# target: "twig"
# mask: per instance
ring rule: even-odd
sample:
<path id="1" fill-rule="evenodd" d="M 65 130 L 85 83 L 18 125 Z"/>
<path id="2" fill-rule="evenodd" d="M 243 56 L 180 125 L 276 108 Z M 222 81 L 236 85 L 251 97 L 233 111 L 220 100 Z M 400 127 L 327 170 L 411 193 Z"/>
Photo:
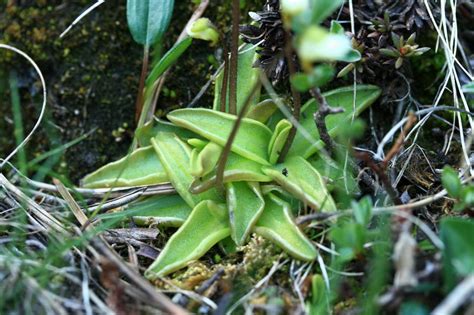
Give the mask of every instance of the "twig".
<path id="1" fill-rule="evenodd" d="M 296 73 L 296 69 L 293 58 L 293 50 L 291 40 L 291 33 L 287 30 L 285 33 L 285 41 L 286 41 L 284 50 L 290 76 L 291 77 Z M 285 144 L 280 154 L 278 159 L 278 163 L 284 162 L 286 156 L 291 146 L 296 135 L 297 128 L 295 124 L 292 124 L 292 127 L 289 133 Z M 291 84 L 291 89 L 293 100 L 293 117 L 295 121 L 299 121 L 300 116 L 301 104 L 301 97 L 299 92 Z"/>
<path id="2" fill-rule="evenodd" d="M 58 190 L 61 195 L 66 201 L 70 209 L 73 213 L 76 218 L 81 225 L 86 225 L 88 221 L 88 217 L 86 216 L 72 196 L 67 190 L 65 186 L 57 179 L 53 177 L 53 183 L 57 186 Z"/>
<path id="3" fill-rule="evenodd" d="M 91 12 L 96 8 L 105 2 L 105 0 L 97 0 L 96 3 L 95 3 L 88 8 L 75 19 L 60 35 L 59 37 L 62 38 L 78 23 L 79 23 L 82 18 L 83 18 Z"/>
<path id="4" fill-rule="evenodd" d="M 138 287 L 150 297 L 150 299 L 158 305 L 165 311 L 171 314 L 187 314 L 187 312 L 180 307 L 171 302 L 169 298 L 163 294 L 156 291 L 154 287 L 139 274 L 123 261 L 121 257 L 113 250 L 109 246 L 102 236 L 98 236 L 91 240 L 91 246 L 87 246 L 94 252 L 93 248 L 97 249 L 106 259 L 108 261 L 117 267 L 119 271 L 125 275 Z M 93 224 L 88 224 L 89 221 L 84 222 L 84 217 L 87 218 L 80 208 L 77 203 L 67 189 L 65 188 L 60 191 L 67 196 L 67 201 L 72 200 L 69 208 L 77 210 L 83 214 L 73 212 L 83 228 L 90 229 Z"/>
<path id="5" fill-rule="evenodd" d="M 389 151 L 386 155 L 383 161 L 384 167 L 386 168 L 391 160 L 402 148 L 403 147 L 406 135 L 415 123 L 417 120 L 417 118 L 413 112 L 409 112 L 408 119 L 402 131 L 390 150 Z"/>
<path id="6" fill-rule="evenodd" d="M 225 272 L 224 268 L 220 268 L 208 279 L 201 284 L 201 285 L 196 291 L 198 294 L 202 294 L 208 289 L 212 286 L 213 282 L 214 283 L 225 274 Z"/>
<path id="7" fill-rule="evenodd" d="M 146 76 L 147 76 L 149 59 L 149 46 L 145 44 L 144 50 L 142 68 L 140 77 L 139 81 L 139 85 L 138 89 L 136 102 L 135 107 L 136 109 L 135 114 L 135 118 L 137 122 L 139 121 L 141 116 L 142 116 L 143 104 L 144 89 Z"/>
<path id="8" fill-rule="evenodd" d="M 405 126 L 395 142 L 385 157 L 381 164 L 376 164 L 367 152 L 357 152 L 355 156 L 366 163 L 375 173 L 379 178 L 383 185 L 386 191 L 395 204 L 399 205 L 403 202 L 400 200 L 398 191 L 392 185 L 391 181 L 387 175 L 387 170 L 388 164 L 391 160 L 401 149 L 403 147 L 406 135 L 413 126 L 417 120 L 415 114 L 411 112 L 406 120 Z"/>
<path id="9" fill-rule="evenodd" d="M 232 21 L 231 44 L 231 52 L 229 70 L 229 114 L 237 114 L 237 82 L 238 60 L 238 48 L 240 12 L 240 0 L 232 0 Z"/>
<path id="10" fill-rule="evenodd" d="M 260 87 L 260 82 L 257 82 L 252 89 L 239 113 L 229 136 L 221 154 L 219 160 L 216 172 L 216 187 L 222 192 L 224 191 L 223 180 L 223 176 L 226 163 L 232 147 L 232 144 L 235 138 L 240 127 L 241 122 L 249 104 L 254 95 Z"/>
<path id="11" fill-rule="evenodd" d="M 355 154 L 356 158 L 363 161 L 368 167 L 373 170 L 382 183 L 387 193 L 395 204 L 398 205 L 402 204 L 401 199 L 400 201 L 399 195 L 395 188 L 392 186 L 391 182 L 386 173 L 385 166 L 376 164 L 370 156 L 368 152 L 356 152 Z"/>
<path id="12" fill-rule="evenodd" d="M 315 98 L 319 105 L 319 109 L 314 113 L 314 117 L 315 123 L 319 133 L 320 138 L 325 144 L 327 152 L 331 155 L 333 151 L 334 144 L 328 132 L 326 124 L 325 119 L 328 115 L 340 113 L 344 111 L 342 108 L 333 108 L 329 106 L 326 99 L 322 94 L 319 88 L 310 88 L 310 94 Z"/>
<path id="13" fill-rule="evenodd" d="M 433 310 L 432 315 L 439 315 L 452 314 L 464 303 L 474 296 L 474 274 L 467 277 L 446 297 L 444 301 Z"/>
<path id="14" fill-rule="evenodd" d="M 58 232 L 65 233 L 66 231 L 60 222 L 48 212 L 41 207 L 35 202 L 27 196 L 15 186 L 9 182 L 7 178 L 2 174 L 0 172 L 0 185 L 13 194 L 16 198 L 20 200 L 20 203 L 24 203 L 28 208 L 36 217 L 38 222 L 42 228 L 46 230 L 53 229 Z"/>
<path id="15" fill-rule="evenodd" d="M 229 62 L 228 49 L 224 39 L 224 36 L 222 36 L 223 40 L 223 49 L 224 61 L 223 68 L 224 66 L 223 73 L 221 90 L 220 101 L 220 111 L 225 113 L 226 109 L 227 97 L 228 93 L 229 69 Z"/>

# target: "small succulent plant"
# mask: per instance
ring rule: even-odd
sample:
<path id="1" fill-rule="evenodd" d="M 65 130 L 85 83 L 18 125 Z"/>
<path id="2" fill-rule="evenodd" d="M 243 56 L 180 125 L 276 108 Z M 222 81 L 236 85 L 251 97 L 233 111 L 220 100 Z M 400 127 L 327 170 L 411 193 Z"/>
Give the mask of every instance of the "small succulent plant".
<path id="1" fill-rule="evenodd" d="M 285 162 L 278 164 L 277 159 L 292 126 L 271 100 L 251 106 L 243 120 L 233 144 L 223 175 L 225 194 L 221 194 L 216 188 L 216 166 L 237 117 L 214 109 L 177 109 L 166 116 L 171 122 L 157 121 L 137 133 L 141 147 L 126 157 L 103 167 L 84 178 L 83 185 L 89 187 L 133 186 L 157 184 L 171 182 L 178 195 L 151 197 L 132 205 L 130 209 L 137 223 L 162 223 L 181 227 L 170 239 L 156 261 L 149 268 L 144 275 L 150 279 L 154 279 L 184 267 L 188 263 L 204 255 L 212 246 L 229 237 L 238 245 L 243 245 L 253 232 L 271 240 L 295 258 L 310 261 L 316 258 L 317 250 L 292 220 L 293 213 L 302 202 L 317 211 L 337 211 L 336 205 L 326 186 L 326 178 L 322 176 L 325 163 L 315 154 L 322 145 L 321 141 L 311 141 L 298 132 Z M 336 89 L 324 94 L 331 105 L 345 108 L 347 112 L 332 116 L 327 119 L 329 134 L 336 135 L 344 121 L 349 121 L 352 116 L 353 87 Z M 376 100 L 381 90 L 374 86 L 357 86 L 356 115 Z M 303 118 L 300 122 L 308 134 L 317 135 L 317 130 L 312 118 L 317 106 L 316 101 L 310 101 L 302 108 Z"/>
<path id="2" fill-rule="evenodd" d="M 398 69 L 403 65 L 404 60 L 415 56 L 419 56 L 431 49 L 428 47 L 419 47 L 419 45 L 415 43 L 416 35 L 414 32 L 406 41 L 403 36 L 399 36 L 392 32 L 392 41 L 395 47 L 388 48 L 384 48 L 380 49 L 380 53 L 388 57 L 395 59 L 395 68 Z"/>

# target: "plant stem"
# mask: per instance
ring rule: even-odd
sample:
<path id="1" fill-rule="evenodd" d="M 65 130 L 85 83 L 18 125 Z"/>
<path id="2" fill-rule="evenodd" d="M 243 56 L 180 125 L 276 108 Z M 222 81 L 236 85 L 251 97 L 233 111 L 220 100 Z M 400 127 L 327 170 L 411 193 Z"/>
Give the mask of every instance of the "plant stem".
<path id="1" fill-rule="evenodd" d="M 251 100 L 260 87 L 260 82 L 257 82 L 252 89 L 251 92 L 246 99 L 244 104 L 241 109 L 239 113 L 229 136 L 221 154 L 218 164 L 216 172 L 216 185 L 217 189 L 223 193 L 224 191 L 223 179 L 223 175 L 227 160 L 231 150 L 232 144 L 235 138 L 240 126 L 243 117 L 249 105 Z"/>
<path id="2" fill-rule="evenodd" d="M 232 0 L 232 23 L 231 46 L 230 66 L 229 71 L 229 114 L 237 114 L 237 79 L 238 57 L 238 48 L 239 32 L 240 10 L 240 0 Z"/>
<path id="3" fill-rule="evenodd" d="M 143 102 L 144 86 L 147 73 L 148 69 L 149 57 L 149 47 L 145 45 L 144 50 L 144 51 L 142 67 L 139 84 L 137 95 L 136 106 L 135 105 L 136 110 L 135 117 L 136 121 L 138 122 L 142 113 L 143 106 Z"/>
<path id="4" fill-rule="evenodd" d="M 288 66 L 290 78 L 296 73 L 296 67 L 294 63 L 293 56 L 293 49 L 291 43 L 291 35 L 289 31 L 286 31 L 285 42 L 285 56 Z M 292 127 L 289 133 L 285 144 L 280 154 L 278 159 L 278 163 L 284 162 L 286 156 L 289 150 L 296 135 L 296 125 L 292 123 Z M 293 100 L 293 115 L 294 121 L 299 122 L 301 106 L 301 97 L 299 93 L 290 83 Z"/>
<path id="5" fill-rule="evenodd" d="M 334 144 L 328 132 L 326 124 L 325 119 L 328 115 L 340 113 L 344 111 L 342 108 L 333 108 L 329 106 L 325 98 L 322 94 L 319 88 L 310 88 L 310 93 L 315 99 L 319 104 L 319 109 L 314 113 L 314 117 L 315 123 L 319 133 L 320 138 L 325 144 L 327 152 L 332 155 Z"/>
<path id="6" fill-rule="evenodd" d="M 229 62 L 228 49 L 225 40 L 223 40 L 224 45 L 223 46 L 224 64 L 223 77 L 221 89 L 220 102 L 220 111 L 222 112 L 226 112 L 226 107 L 228 91 L 229 71 Z"/>
<path id="7" fill-rule="evenodd" d="M 192 15 L 181 32 L 174 44 L 175 45 L 185 38 L 187 35 L 187 29 L 197 20 L 203 15 L 209 4 L 210 0 L 202 0 L 201 2 Z M 159 82 L 153 94 L 153 98 L 149 109 L 147 110 L 145 122 L 151 120 L 156 110 L 157 102 L 161 91 L 163 87 L 167 77 L 171 69 L 167 69 L 162 75 L 159 79 Z"/>

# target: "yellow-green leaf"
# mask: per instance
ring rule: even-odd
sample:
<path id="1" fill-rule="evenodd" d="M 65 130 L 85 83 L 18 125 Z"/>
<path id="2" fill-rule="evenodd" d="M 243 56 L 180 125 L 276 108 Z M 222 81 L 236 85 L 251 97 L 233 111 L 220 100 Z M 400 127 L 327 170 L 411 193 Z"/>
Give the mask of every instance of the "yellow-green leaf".
<path id="1" fill-rule="evenodd" d="M 214 170 L 219 159 L 220 155 L 222 151 L 222 147 L 218 145 L 213 142 L 209 142 L 202 150 L 193 149 L 191 156 L 191 160 L 190 173 L 195 177 L 199 178 L 204 176 L 210 173 Z"/>
<path id="2" fill-rule="evenodd" d="M 263 172 L 272 178 L 286 190 L 302 201 L 314 208 L 323 211 L 335 211 L 337 210 L 334 202 L 326 187 L 322 178 L 318 171 L 311 166 L 311 164 L 301 157 L 297 156 L 295 157 L 288 157 L 284 163 L 276 165 L 272 167 L 263 167 Z"/>
<path id="3" fill-rule="evenodd" d="M 237 113 L 243 107 L 254 86 L 259 81 L 259 69 L 253 66 L 256 59 L 255 47 L 252 48 L 251 45 L 245 45 L 239 53 L 238 58 L 237 81 Z M 223 76 L 223 71 L 220 71 L 215 82 L 215 87 L 213 107 L 214 110 L 219 111 L 220 109 L 220 103 L 222 86 Z M 259 98 L 260 94 L 258 90 L 250 101 L 249 108 L 252 108 Z M 229 112 L 228 103 L 228 95 L 227 95 L 225 111 Z"/>
<path id="4" fill-rule="evenodd" d="M 255 105 L 250 108 L 246 115 L 247 118 L 253 119 L 258 121 L 262 123 L 266 123 L 269 118 L 275 113 L 278 108 L 278 107 L 275 102 L 271 99 L 266 99 Z"/>
<path id="5" fill-rule="evenodd" d="M 281 119 L 276 126 L 271 139 L 268 147 L 269 161 L 272 164 L 276 163 L 281 152 L 285 144 L 292 126 L 292 125 L 287 119 Z"/>
<path id="6" fill-rule="evenodd" d="M 300 229 L 296 225 L 291 216 L 289 204 L 272 194 L 265 195 L 265 207 L 254 228 L 254 232 L 274 242 L 284 250 L 294 257 L 301 260 L 308 261 L 314 260 L 317 256 L 317 252 L 315 248 Z"/>
<path id="7" fill-rule="evenodd" d="M 178 227 L 181 226 L 188 217 L 192 210 L 182 198 L 178 195 L 170 195 L 158 196 L 152 196 L 136 202 L 126 205 L 122 211 L 104 214 L 100 216 L 101 219 L 124 218 L 133 218 L 133 222 L 141 226 L 147 226 L 154 225 Z"/>
<path id="8" fill-rule="evenodd" d="M 326 118 L 326 125 L 330 136 L 335 137 L 338 133 L 341 126 L 350 122 L 353 114 L 356 117 L 364 110 L 372 104 L 381 94 L 381 90 L 377 86 L 367 85 L 358 85 L 355 92 L 352 86 L 341 88 L 327 92 L 323 94 L 330 106 L 343 108 L 346 112 L 338 114 L 330 115 Z M 300 123 L 303 129 L 317 141 L 314 142 L 306 138 L 302 132 L 298 130 L 288 155 L 298 155 L 307 158 L 320 149 L 324 144 L 319 138 L 319 134 L 314 121 L 313 115 L 316 111 L 318 106 L 314 99 L 305 104 L 302 109 Z M 357 96 L 354 103 L 354 94 Z M 355 104 L 355 113 L 353 108 Z"/>
<path id="9" fill-rule="evenodd" d="M 177 125 L 192 131 L 203 137 L 224 147 L 237 119 L 235 115 L 220 112 L 208 109 L 200 108 L 195 109 L 179 109 L 172 112 L 167 115 L 168 119 Z M 269 165 L 268 159 L 267 148 L 269 142 L 272 135 L 270 129 L 260 122 L 247 118 L 243 118 L 239 129 L 232 145 L 231 151 L 264 165 Z"/>
<path id="10" fill-rule="evenodd" d="M 194 208 L 186 221 L 169 240 L 157 259 L 145 272 L 145 277 L 150 280 L 154 280 L 160 277 L 182 268 L 190 262 L 199 258 L 203 255 L 213 246 L 221 240 L 230 235 L 230 230 L 225 205 L 217 204 L 210 200 L 206 200 L 201 202 Z"/>
<path id="11" fill-rule="evenodd" d="M 237 245 L 242 245 L 256 221 L 262 213 L 265 204 L 260 189 L 259 184 L 255 182 L 233 182 L 226 184 L 227 194 L 227 203 L 229 214 L 229 218 L 231 229 L 231 236 Z"/>
<path id="12" fill-rule="evenodd" d="M 150 185 L 164 183 L 169 181 L 168 177 L 152 146 L 138 149 L 117 161 L 108 164 L 100 168 L 94 172 L 86 176 L 81 182 L 82 186 L 90 188 L 128 187 L 133 186 Z"/>
<path id="13" fill-rule="evenodd" d="M 254 161 L 245 158 L 234 153 L 230 153 L 226 165 L 223 176 L 223 183 L 244 181 L 263 182 L 268 182 L 272 181 L 272 178 L 264 174 L 261 169 L 262 165 Z M 192 185 L 192 189 L 196 191 L 204 191 L 215 186 L 216 177 L 215 170 L 214 171 L 201 179 L 196 179 Z"/>
<path id="14" fill-rule="evenodd" d="M 201 194 L 191 194 L 189 190 L 194 177 L 190 174 L 190 160 L 191 150 L 190 146 L 175 135 L 171 133 L 159 132 L 157 136 L 151 139 L 152 144 L 173 186 L 181 197 L 185 200 L 190 207 L 193 207 L 203 200 L 218 200 L 220 199 L 215 189 Z"/>
<path id="15" fill-rule="evenodd" d="M 158 132 L 166 132 L 173 133 L 183 139 L 188 139 L 193 138 L 197 136 L 196 134 L 186 129 L 177 126 L 169 122 L 159 119 L 154 119 L 139 128 L 135 130 L 135 135 L 139 145 L 142 147 L 147 146 L 151 146 L 151 138 L 155 137 Z"/>

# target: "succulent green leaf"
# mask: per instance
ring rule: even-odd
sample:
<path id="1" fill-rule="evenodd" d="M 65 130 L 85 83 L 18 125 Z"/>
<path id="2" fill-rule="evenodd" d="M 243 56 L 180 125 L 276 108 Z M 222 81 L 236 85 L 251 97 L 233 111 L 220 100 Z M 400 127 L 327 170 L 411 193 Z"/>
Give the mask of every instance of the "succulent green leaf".
<path id="1" fill-rule="evenodd" d="M 306 203 L 312 207 L 321 211 L 337 211 L 336 206 L 331 196 L 328 191 L 322 178 L 318 171 L 312 167 L 310 163 L 303 159 L 302 157 L 295 156 L 293 157 L 288 157 L 285 162 L 271 167 L 263 167 L 263 172 L 272 178 L 286 190 L 302 201 Z"/>
<path id="2" fill-rule="evenodd" d="M 351 205 L 354 211 L 354 217 L 357 223 L 363 226 L 367 226 L 369 224 L 372 214 L 372 210 L 373 206 L 371 198 L 367 195 L 358 202 L 353 201 L 352 200 Z"/>
<path id="3" fill-rule="evenodd" d="M 94 172 L 86 176 L 81 182 L 82 186 L 89 188 L 131 187 L 130 186 L 150 185 L 164 183 L 169 181 L 168 177 L 161 163 L 152 147 L 147 147 L 138 149 L 117 161 L 108 164 L 100 168 Z"/>
<path id="4" fill-rule="evenodd" d="M 190 160 L 191 150 L 190 146 L 175 135 L 171 133 L 159 132 L 157 136 L 151 140 L 153 146 L 166 172 L 171 183 L 178 193 L 186 202 L 191 207 L 193 207 L 203 200 L 219 200 L 219 196 L 215 190 L 211 190 L 201 194 L 194 194 L 190 193 L 189 189 L 193 180 L 193 177 L 190 172 Z"/>
<path id="5" fill-rule="evenodd" d="M 190 262 L 199 258 L 203 255 L 213 246 L 221 240 L 230 235 L 230 230 L 225 205 L 218 204 L 209 200 L 204 200 L 195 207 L 186 221 L 169 240 L 157 259 L 145 272 L 145 277 L 150 280 L 154 280 L 165 275 L 184 267 Z"/>
<path id="6" fill-rule="evenodd" d="M 193 147 L 199 150 L 205 149 L 204 148 L 209 142 L 208 140 L 204 140 L 197 138 L 192 138 L 187 140 L 187 143 Z"/>
<path id="7" fill-rule="evenodd" d="M 338 22 L 332 19 L 330 27 L 330 32 L 336 34 L 344 34 L 345 32 L 343 26 Z"/>
<path id="8" fill-rule="evenodd" d="M 472 245 L 472 241 L 474 238 L 474 220 L 465 218 L 456 218 L 445 218 L 441 220 L 440 227 L 440 236 L 444 245 L 443 252 L 443 268 L 444 288 L 447 293 L 454 288 L 458 282 L 459 278 L 474 274 L 474 248 Z"/>
<path id="9" fill-rule="evenodd" d="M 259 69 L 253 66 L 253 65 L 257 58 L 255 51 L 256 47 L 251 48 L 251 45 L 244 45 L 239 52 L 238 58 L 237 81 L 237 113 L 239 113 L 255 85 L 259 80 Z M 213 109 L 217 111 L 220 110 L 220 105 L 223 75 L 223 71 L 220 71 L 215 82 Z M 250 109 L 257 103 L 260 96 L 258 91 L 252 98 L 248 107 Z M 229 111 L 228 105 L 229 102 L 227 94 L 225 112 Z"/>
<path id="10" fill-rule="evenodd" d="M 195 177 L 202 177 L 212 172 L 216 166 L 221 154 L 223 148 L 213 142 L 209 142 L 202 150 L 193 149 L 191 156 L 191 160 L 190 173 Z"/>
<path id="11" fill-rule="evenodd" d="M 265 124 L 270 117 L 275 113 L 278 108 L 278 107 L 275 102 L 271 99 L 266 99 L 268 100 L 264 100 L 250 108 L 248 112 L 247 113 L 246 117 L 260 122 Z"/>
<path id="12" fill-rule="evenodd" d="M 177 43 L 171 48 L 167 51 L 165 55 L 156 63 L 148 76 L 146 80 L 146 84 L 147 88 L 151 86 L 169 67 L 175 63 L 178 59 L 188 48 L 192 42 L 192 37 L 185 37 L 184 39 Z"/>
<path id="13" fill-rule="evenodd" d="M 440 235 L 445 247 L 443 254 L 446 263 L 445 267 L 449 272 L 462 276 L 472 275 L 474 272 L 474 248 L 472 245 L 474 238 L 474 220 L 465 218 L 446 218 L 441 221 L 440 228 Z"/>
<path id="14" fill-rule="evenodd" d="M 312 277 L 312 285 L 311 289 L 312 293 L 311 301 L 308 306 L 308 313 L 314 315 L 321 315 L 330 313 L 328 293 L 328 290 L 325 284 L 322 275 L 317 274 Z"/>
<path id="15" fill-rule="evenodd" d="M 133 38 L 138 43 L 149 47 L 152 45 L 163 36 L 169 24 L 173 10 L 174 4 L 174 0 L 127 0 L 127 19 L 129 28 Z"/>
<path id="16" fill-rule="evenodd" d="M 107 214 L 100 216 L 101 219 L 109 219 L 117 217 L 129 218 L 133 217 L 133 222 L 140 226 L 144 226 L 157 225 L 177 227 L 181 226 L 190 214 L 192 209 L 187 204 L 179 195 L 168 195 L 164 196 L 152 196 L 136 202 L 129 204 L 121 211 Z"/>
<path id="17" fill-rule="evenodd" d="M 276 163 L 283 147 L 284 147 L 289 134 L 292 127 L 292 125 L 287 119 L 281 119 L 278 123 L 274 131 L 268 147 L 269 162 L 272 164 Z"/>
<path id="18" fill-rule="evenodd" d="M 263 211 L 265 203 L 258 183 L 254 182 L 233 182 L 226 184 L 227 194 L 227 201 L 232 238 L 237 245 L 242 245 L 256 221 Z"/>
<path id="19" fill-rule="evenodd" d="M 167 115 L 168 119 L 177 125 L 192 131 L 203 137 L 212 141 L 221 146 L 225 145 L 237 118 L 235 115 L 225 113 L 203 108 L 196 108 L 194 109 L 179 109 L 172 112 Z M 267 150 L 267 146 L 270 140 L 272 134 L 269 128 L 257 121 L 247 118 L 243 118 L 239 129 L 232 145 L 231 151 L 236 153 L 244 157 L 255 161 L 264 165 L 269 165 Z"/>
<path id="20" fill-rule="evenodd" d="M 270 240 L 275 243 L 295 258 L 306 261 L 311 261 L 315 259 L 317 255 L 316 249 L 303 233 L 297 226 L 291 216 L 289 204 L 272 194 L 265 195 L 265 207 L 254 228 L 254 232 Z"/>
<path id="21" fill-rule="evenodd" d="M 340 114 L 330 115 L 326 118 L 326 125 L 330 136 L 335 137 L 343 125 L 351 121 L 352 115 L 356 117 L 364 110 L 368 107 L 380 96 L 381 92 L 380 88 L 370 85 L 357 85 L 355 93 L 353 87 L 345 87 L 330 91 L 323 94 L 330 106 L 343 108 L 345 112 Z M 317 104 L 314 99 L 303 105 L 300 123 L 302 127 L 306 132 L 305 134 L 298 130 L 288 155 L 298 155 L 307 158 L 320 149 L 324 144 L 319 138 L 319 134 L 314 121 L 313 115 L 317 109 Z M 319 140 L 314 142 L 310 139 L 305 138 L 308 134 Z M 355 112 L 352 110 L 355 104 Z M 356 97 L 354 101 L 354 93 Z"/>
<path id="22" fill-rule="evenodd" d="M 264 174 L 261 169 L 262 165 L 252 160 L 247 159 L 234 153 L 230 153 L 226 165 L 223 176 L 223 183 L 244 181 L 257 182 L 269 182 L 273 180 L 270 177 Z M 214 171 L 201 179 L 197 179 L 193 182 L 192 187 L 193 190 L 204 191 L 209 189 L 215 186 L 216 177 L 215 170 Z"/>
<path id="23" fill-rule="evenodd" d="M 196 134 L 186 129 L 177 126 L 167 121 L 157 118 L 149 122 L 148 122 L 141 127 L 136 129 L 135 133 L 138 143 L 141 147 L 147 146 L 151 146 L 151 142 L 150 139 L 156 136 L 160 132 L 166 132 L 173 133 L 183 139 L 188 139 L 197 137 Z"/>
<path id="24" fill-rule="evenodd" d="M 461 195 L 462 188 L 462 184 L 458 174 L 452 167 L 446 166 L 443 169 L 442 176 L 441 178 L 443 186 L 451 197 L 453 198 L 457 198 L 458 199 Z"/>
<path id="25" fill-rule="evenodd" d="M 359 61 L 361 58 L 361 53 L 357 50 L 352 48 L 347 51 L 346 55 L 338 59 L 338 61 L 341 61 L 353 63 Z"/>

